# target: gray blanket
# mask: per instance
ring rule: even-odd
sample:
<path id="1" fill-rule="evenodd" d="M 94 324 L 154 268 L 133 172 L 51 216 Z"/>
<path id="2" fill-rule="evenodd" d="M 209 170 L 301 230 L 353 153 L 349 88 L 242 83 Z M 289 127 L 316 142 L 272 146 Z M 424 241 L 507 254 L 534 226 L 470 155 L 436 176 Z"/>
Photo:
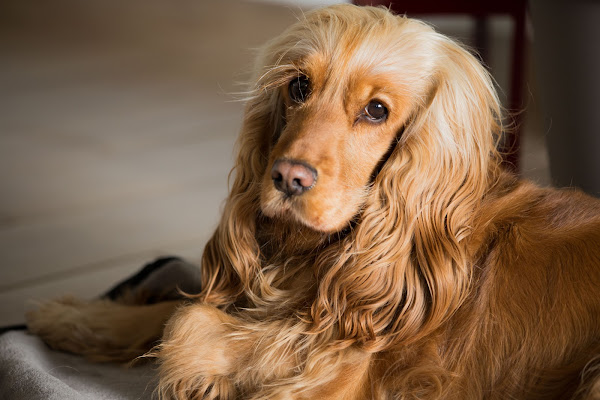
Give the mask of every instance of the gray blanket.
<path id="1" fill-rule="evenodd" d="M 0 336 L 0 399 L 13 400 L 64 400 L 101 399 L 120 400 L 151 399 L 155 384 L 155 372 L 152 363 L 128 368 L 119 365 L 90 363 L 81 357 L 49 349 L 40 339 L 23 331 L 11 331 Z"/>
<path id="2" fill-rule="evenodd" d="M 84 358 L 50 349 L 37 337 L 33 336 L 22 330 L 14 330 L 0 335 L 0 400 L 71 400 L 94 399 L 120 400 L 151 399 L 156 384 L 155 373 L 152 363 L 128 368 L 115 364 L 103 364 L 87 362 Z M 145 303 L 151 303 L 181 298 L 178 288 L 190 294 L 200 292 L 200 272 L 197 266 L 176 257 L 165 257 L 148 264 L 137 273 L 113 287 L 102 297 L 117 301 L 123 296 L 142 298 Z"/>

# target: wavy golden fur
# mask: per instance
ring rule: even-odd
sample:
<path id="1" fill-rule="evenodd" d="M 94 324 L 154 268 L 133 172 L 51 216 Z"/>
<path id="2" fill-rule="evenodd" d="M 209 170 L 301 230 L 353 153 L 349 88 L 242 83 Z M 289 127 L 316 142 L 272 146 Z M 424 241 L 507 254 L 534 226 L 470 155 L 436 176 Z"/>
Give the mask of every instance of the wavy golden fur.
<path id="1" fill-rule="evenodd" d="M 496 147 L 501 130 L 499 101 L 488 73 L 466 49 L 420 22 L 389 13 L 386 9 L 341 5 L 313 11 L 265 46 L 257 62 L 256 75 L 239 140 L 231 190 L 219 226 L 205 249 L 202 261 L 203 291 L 190 302 L 139 306 L 105 302 L 79 303 L 51 302 L 29 316 L 30 328 L 53 346 L 102 359 L 123 359 L 143 353 L 168 319 L 161 344 L 152 351 L 160 362 L 159 394 L 162 398 L 223 399 L 600 399 L 600 202 L 575 190 L 541 189 L 502 170 Z M 272 173 L 278 160 L 296 160 L 314 169 L 316 181 L 300 195 L 292 195 L 276 188 Z M 289 84 L 303 78 L 311 87 L 301 99 L 293 98 Z M 375 100 L 389 112 L 384 119 L 368 118 L 365 109 Z"/>

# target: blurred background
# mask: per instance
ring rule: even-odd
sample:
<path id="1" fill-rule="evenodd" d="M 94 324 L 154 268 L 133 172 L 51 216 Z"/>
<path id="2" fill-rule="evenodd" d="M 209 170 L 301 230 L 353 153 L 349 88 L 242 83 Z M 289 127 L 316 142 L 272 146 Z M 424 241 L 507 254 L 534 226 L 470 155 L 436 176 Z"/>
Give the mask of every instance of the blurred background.
<path id="1" fill-rule="evenodd" d="M 236 100 L 251 69 L 254 49 L 298 19 L 304 10 L 338 1 L 258 1 L 224 0 L 216 1 L 118 0 L 86 1 L 77 0 L 5 0 L 0 3 L 0 135 L 0 326 L 22 323 L 28 300 L 39 300 L 67 294 L 88 298 L 95 297 L 157 256 L 175 254 L 198 260 L 204 245 L 216 224 L 227 189 L 227 175 L 231 167 L 233 145 L 240 127 L 243 104 Z M 547 186 L 552 181 L 546 139 L 552 128 L 540 105 L 539 77 L 534 67 L 533 24 L 528 16 L 526 24 L 522 87 L 519 171 L 525 176 Z M 512 78 L 511 57 L 514 41 L 515 22 L 508 16 L 499 14 L 485 20 L 485 59 L 498 83 L 503 101 L 508 102 Z M 421 15 L 443 32 L 476 47 L 481 46 L 481 24 L 471 15 Z M 591 47 L 598 48 L 596 36 Z"/>

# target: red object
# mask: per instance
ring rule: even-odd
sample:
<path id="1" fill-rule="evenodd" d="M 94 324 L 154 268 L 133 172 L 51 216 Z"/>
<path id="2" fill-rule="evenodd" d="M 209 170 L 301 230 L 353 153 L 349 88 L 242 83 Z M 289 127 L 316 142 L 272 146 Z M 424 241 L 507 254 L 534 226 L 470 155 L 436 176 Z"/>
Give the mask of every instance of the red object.
<path id="1" fill-rule="evenodd" d="M 504 163 L 507 167 L 515 172 L 519 171 L 520 126 L 522 117 L 524 77 L 525 73 L 525 52 L 526 36 L 525 32 L 527 9 L 526 0 L 511 0 L 491 1 L 468 0 L 438 1 L 434 0 L 404 1 L 380 0 L 355 0 L 354 4 L 361 5 L 386 6 L 396 13 L 412 15 L 423 14 L 470 15 L 477 19 L 476 33 L 477 47 L 485 60 L 486 46 L 485 21 L 488 17 L 496 15 L 508 15 L 514 20 L 514 30 L 512 54 L 511 83 L 508 108 L 512 114 L 514 126 L 506 135 L 502 151 L 504 155 Z"/>

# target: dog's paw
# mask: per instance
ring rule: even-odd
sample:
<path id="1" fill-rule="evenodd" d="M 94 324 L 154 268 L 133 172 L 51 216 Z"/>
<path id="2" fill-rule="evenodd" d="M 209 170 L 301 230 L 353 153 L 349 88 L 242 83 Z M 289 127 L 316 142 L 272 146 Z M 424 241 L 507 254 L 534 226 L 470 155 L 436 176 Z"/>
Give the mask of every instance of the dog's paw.
<path id="1" fill-rule="evenodd" d="M 29 332 L 38 336 L 52 348 L 86 356 L 87 358 L 97 361 L 129 361 L 145 353 L 160 336 L 164 322 L 172 312 L 175 305 L 167 302 L 144 307 L 126 306 L 106 300 L 84 301 L 69 297 L 41 303 L 38 308 L 25 314 Z"/>
<path id="2" fill-rule="evenodd" d="M 171 339 L 165 341 L 159 346 L 157 351 L 150 354 L 159 358 L 160 362 L 160 377 L 157 391 L 160 399 L 168 400 L 207 399 L 232 400 L 236 399 L 236 389 L 228 373 L 231 369 L 224 357 L 225 350 L 218 345 L 211 346 L 207 341 L 197 346 L 187 341 L 175 340 Z"/>
<path id="3" fill-rule="evenodd" d="M 54 300 L 40 303 L 36 309 L 26 313 L 26 319 L 29 332 L 38 336 L 52 348 L 79 354 L 85 354 L 89 346 L 89 341 L 84 340 L 96 336 L 86 322 L 86 318 L 82 311 L 85 306 L 85 302 L 71 297 L 65 297 Z"/>
<path id="4" fill-rule="evenodd" d="M 235 388 L 229 377 L 219 376 L 192 376 L 188 374 L 184 374 L 184 376 L 172 377 L 161 377 L 157 390 L 158 397 L 162 400 L 232 400 L 236 399 Z"/>
<path id="5" fill-rule="evenodd" d="M 160 378 L 158 390 L 161 399 L 212 399 L 227 400 L 236 398 L 236 388 L 231 377 L 238 367 L 243 351 L 238 345 L 237 341 L 232 341 L 230 337 L 233 322 L 232 318 L 214 307 L 198 304 L 180 308 L 167 324 L 162 342 L 155 350 L 152 355 L 158 358 L 160 363 Z"/>

